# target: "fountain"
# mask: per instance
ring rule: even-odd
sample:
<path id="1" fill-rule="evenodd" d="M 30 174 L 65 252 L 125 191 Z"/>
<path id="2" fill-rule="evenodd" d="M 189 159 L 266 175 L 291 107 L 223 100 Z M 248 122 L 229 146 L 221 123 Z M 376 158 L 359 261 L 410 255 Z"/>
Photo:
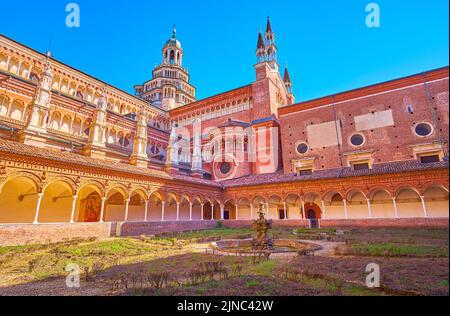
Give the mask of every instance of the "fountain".
<path id="1" fill-rule="evenodd" d="M 272 220 L 266 220 L 265 215 L 265 207 L 263 203 L 261 203 L 260 208 L 258 213 L 259 217 L 257 220 L 253 221 L 253 229 L 255 232 L 255 237 L 252 242 L 253 250 L 259 251 L 268 250 L 274 250 L 274 242 L 270 237 L 269 232 L 272 228 L 272 224 L 273 224 Z"/>
<path id="2" fill-rule="evenodd" d="M 284 255 L 288 254 L 295 255 L 297 254 L 302 255 L 323 249 L 320 246 L 307 242 L 290 239 L 279 239 L 275 240 L 270 237 L 270 233 L 274 221 L 265 219 L 265 205 L 261 202 L 258 214 L 258 219 L 254 220 L 252 224 L 254 232 L 254 239 L 224 240 L 212 243 L 209 247 L 214 250 L 216 254 L 223 255 L 250 256 L 270 255 L 279 254 Z"/>

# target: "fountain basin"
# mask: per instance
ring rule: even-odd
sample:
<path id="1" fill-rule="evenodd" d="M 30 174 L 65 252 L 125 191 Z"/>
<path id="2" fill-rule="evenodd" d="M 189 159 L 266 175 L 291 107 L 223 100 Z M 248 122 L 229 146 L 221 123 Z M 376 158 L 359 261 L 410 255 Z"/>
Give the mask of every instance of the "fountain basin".
<path id="1" fill-rule="evenodd" d="M 257 250 L 253 249 L 253 239 L 246 239 L 242 240 L 226 240 L 214 242 L 209 246 L 214 250 L 226 255 L 256 256 L 263 254 L 284 254 L 288 253 L 302 255 L 306 255 L 311 254 L 322 249 L 322 247 L 318 245 L 295 240 L 282 239 L 273 241 L 274 246 L 273 249 Z"/>

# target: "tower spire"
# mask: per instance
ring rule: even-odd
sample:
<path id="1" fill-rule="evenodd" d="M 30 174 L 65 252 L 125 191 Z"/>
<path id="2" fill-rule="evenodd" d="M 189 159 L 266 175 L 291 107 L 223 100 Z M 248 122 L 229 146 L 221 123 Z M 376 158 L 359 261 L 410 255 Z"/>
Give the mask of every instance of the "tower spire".
<path id="1" fill-rule="evenodd" d="M 270 20 L 270 16 L 267 16 L 267 22 L 266 33 L 273 33 L 271 24 Z"/>
<path id="2" fill-rule="evenodd" d="M 175 39 L 176 39 L 177 32 L 176 25 L 175 23 L 173 26 L 173 33 L 172 38 Z"/>
<path id="3" fill-rule="evenodd" d="M 275 35 L 272 29 L 270 18 L 268 15 L 267 20 L 267 24 L 265 36 L 266 58 L 273 68 L 277 68 L 277 48 L 275 42 Z"/>
<path id="4" fill-rule="evenodd" d="M 292 86 L 292 83 L 289 72 L 287 63 L 286 62 L 284 76 L 284 80 L 285 84 L 291 84 Z"/>
<path id="5" fill-rule="evenodd" d="M 265 61 L 266 53 L 266 49 L 264 40 L 261 29 L 259 30 L 258 39 L 256 53 L 257 59 L 257 63 L 261 63 Z"/>
<path id="6" fill-rule="evenodd" d="M 265 46 L 264 41 L 262 33 L 262 32 L 260 29 L 258 36 L 258 37 L 257 49 L 261 49 L 263 48 L 264 50 Z"/>
<path id="7" fill-rule="evenodd" d="M 293 87 L 287 63 L 286 62 L 284 76 L 283 80 L 287 91 L 288 92 L 287 99 L 288 105 L 290 105 L 294 104 L 295 100 L 295 97 L 293 93 Z"/>

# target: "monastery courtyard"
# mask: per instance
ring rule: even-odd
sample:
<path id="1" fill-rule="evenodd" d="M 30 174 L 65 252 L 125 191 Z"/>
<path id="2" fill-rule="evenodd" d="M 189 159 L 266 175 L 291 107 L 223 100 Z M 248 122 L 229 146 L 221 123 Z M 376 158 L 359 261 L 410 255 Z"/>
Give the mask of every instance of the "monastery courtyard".
<path id="1" fill-rule="evenodd" d="M 258 296 L 449 296 L 449 65 L 419 64 L 394 72 L 401 64 L 381 69 L 364 57 L 383 76 L 359 82 L 376 74 L 372 69 L 354 66 L 334 72 L 321 60 L 314 69 L 315 81 L 302 68 L 312 61 L 300 57 L 303 52 L 315 53 L 317 42 L 304 43 L 294 24 L 275 37 L 279 22 L 266 18 L 263 27 L 249 38 L 242 25 L 232 20 L 226 28 L 239 24 L 241 39 L 230 42 L 218 36 L 206 36 L 201 45 L 216 41 L 234 50 L 219 49 L 213 55 L 228 64 L 245 60 L 246 65 L 232 75 L 250 79 L 217 92 L 211 76 L 217 70 L 207 62 L 211 56 L 205 48 L 181 44 L 189 29 L 172 27 L 157 48 L 158 57 L 146 62 L 136 59 L 126 43 L 117 42 L 107 54 L 124 50 L 124 57 L 94 71 L 100 75 L 126 78 L 127 86 L 119 88 L 66 63 L 63 52 L 71 49 L 60 44 L 45 53 L 0 33 L 0 296 Z M 146 40 L 132 40 L 148 55 L 146 44 L 155 41 L 158 28 L 146 26 L 138 31 Z M 295 42 L 307 45 L 293 55 L 293 63 L 280 65 L 278 56 L 287 53 L 283 46 Z M 202 93 L 217 93 L 202 99 L 194 84 L 201 67 L 210 83 L 202 85 Z M 90 65 L 101 62 L 105 53 L 89 46 Z M 202 58 L 192 77 L 188 65 L 197 56 Z M 146 71 L 132 78 L 131 60 Z M 308 100 L 309 81 L 320 94 Z M 112 35 L 99 36 L 93 32 L 88 36 L 100 43 Z M 361 52 L 342 43 L 348 57 Z M 140 17 L 157 17 L 136 6 Z M 251 41 L 251 49 L 242 49 L 239 41 Z M 331 55 L 337 50 L 330 44 L 323 53 Z M 390 52 L 379 59 L 395 61 Z M 364 35 L 366 42 L 380 43 Z M 339 86 L 327 81 L 339 78 Z M 402 51 L 409 51 L 409 45 L 403 44 Z M 349 69 L 356 72 L 346 77 Z"/>
<path id="2" fill-rule="evenodd" d="M 311 255 L 280 256 L 268 259 L 261 257 L 225 256 L 213 252 L 208 246 L 210 242 L 220 239 L 248 238 L 252 236 L 252 230 L 243 228 L 223 228 L 219 227 L 209 230 L 149 236 L 134 238 L 115 238 L 100 240 L 78 240 L 52 244 L 9 247 L 0 247 L 0 295 L 127 296 L 157 295 L 172 296 L 308 296 L 314 295 L 375 296 L 395 296 L 448 295 L 448 280 L 449 260 L 448 229 L 353 229 L 340 231 L 332 229 L 315 230 L 303 229 L 276 229 L 272 232 L 275 238 L 292 238 L 309 241 L 323 246 L 323 250 Z M 367 265 L 375 263 L 380 266 L 381 288 L 370 289 L 366 287 Z M 79 288 L 67 288 L 65 267 L 72 263 L 78 264 L 81 272 Z"/>

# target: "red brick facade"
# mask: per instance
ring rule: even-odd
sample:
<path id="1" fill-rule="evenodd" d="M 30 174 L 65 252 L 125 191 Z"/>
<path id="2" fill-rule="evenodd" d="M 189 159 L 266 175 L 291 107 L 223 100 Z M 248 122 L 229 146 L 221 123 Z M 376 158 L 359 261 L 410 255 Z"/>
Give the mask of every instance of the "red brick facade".
<path id="1" fill-rule="evenodd" d="M 137 87 L 138 95 L 133 96 L 8 38 L 0 35 L 0 103 L 0 226 L 0 236 L 5 239 L 16 238 L 18 243 L 42 240 L 47 229 L 49 240 L 60 240 L 66 228 L 68 239 L 82 235 L 103 237 L 109 234 L 107 225 L 77 225 L 84 221 L 119 222 L 120 232 L 125 235 L 209 228 L 214 226 L 214 220 L 232 220 L 227 225 L 248 225 L 262 206 L 272 220 L 286 219 L 277 225 L 308 226 L 307 218 L 322 219 L 322 226 L 377 226 L 444 225 L 440 218 L 448 218 L 449 67 L 445 67 L 375 85 L 295 104 L 289 72 L 282 77 L 277 62 L 273 31 L 268 25 L 266 35 L 259 34 L 255 82 L 194 103 L 195 93 L 191 85 L 183 86 L 189 96 L 175 102 L 173 82 L 164 84 L 171 88 L 158 86 L 159 71 L 152 81 Z M 182 50 L 174 34 L 164 48 Z M 161 104 L 151 101 L 161 90 L 166 94 Z M 8 226 L 16 223 L 36 226 Z"/>

